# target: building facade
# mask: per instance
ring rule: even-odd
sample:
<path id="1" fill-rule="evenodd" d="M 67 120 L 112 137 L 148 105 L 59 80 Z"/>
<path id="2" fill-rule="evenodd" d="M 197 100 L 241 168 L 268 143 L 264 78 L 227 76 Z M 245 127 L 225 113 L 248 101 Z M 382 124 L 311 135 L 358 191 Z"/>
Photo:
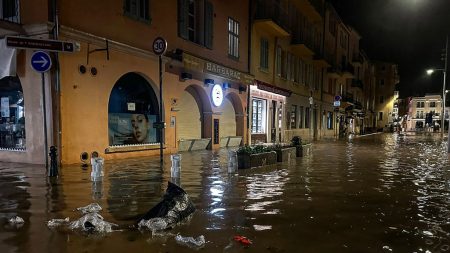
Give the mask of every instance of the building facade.
<path id="1" fill-rule="evenodd" d="M 393 124 L 394 120 L 394 103 L 396 99 L 394 92 L 399 81 L 398 71 L 398 67 L 396 64 L 384 62 L 374 62 L 375 74 L 375 92 L 376 96 L 375 105 L 375 111 L 377 112 L 376 125 L 378 129 L 388 128 Z"/>
<path id="2" fill-rule="evenodd" d="M 442 125 L 441 123 L 442 105 L 443 107 L 441 95 L 437 94 L 427 94 L 422 97 L 411 97 L 409 100 L 408 108 L 407 127 L 406 131 L 430 131 L 429 128 L 433 128 L 433 131 L 438 129 Z M 445 111 L 448 112 L 448 106 Z"/>
<path id="3" fill-rule="evenodd" d="M 309 140 L 365 133 L 366 129 L 388 125 L 388 114 L 393 111 L 393 105 L 390 87 L 399 81 L 395 64 L 385 64 L 385 70 L 373 63 L 359 47 L 361 37 L 357 31 L 343 22 L 331 4 L 323 0 L 252 0 L 244 1 L 192 0 L 162 1 L 112 0 L 106 5 L 93 1 L 45 0 L 33 1 L 3 0 L 0 14 L 0 46 L 10 66 L 17 66 L 0 79 L 0 93 L 2 108 L 0 127 L 0 160 L 14 162 L 47 163 L 49 146 L 58 147 L 58 159 L 65 164 L 87 162 L 94 151 L 107 159 L 157 155 L 162 141 L 165 154 L 181 151 L 219 148 L 247 144 L 289 142 L 294 135 Z M 74 52 L 50 52 L 54 67 L 48 72 L 41 74 L 31 68 L 30 63 L 34 50 L 4 46 L 6 36 L 70 42 L 75 46 Z M 163 37 L 168 43 L 166 52 L 161 58 L 153 52 L 152 42 L 158 37 Z M 384 80 L 386 86 L 381 87 L 380 80 Z"/>

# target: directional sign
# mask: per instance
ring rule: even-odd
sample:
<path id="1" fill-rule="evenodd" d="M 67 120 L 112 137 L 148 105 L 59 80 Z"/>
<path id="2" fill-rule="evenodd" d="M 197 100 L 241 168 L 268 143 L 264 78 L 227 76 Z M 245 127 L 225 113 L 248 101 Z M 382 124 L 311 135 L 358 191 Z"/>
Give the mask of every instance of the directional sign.
<path id="1" fill-rule="evenodd" d="M 51 68 L 52 64 L 50 56 L 46 52 L 42 51 L 37 51 L 35 52 L 34 52 L 31 58 L 31 65 L 34 70 L 40 73 L 42 73 L 46 72 Z"/>
<path id="2" fill-rule="evenodd" d="M 164 38 L 160 37 L 158 37 L 154 40 L 153 45 L 153 51 L 156 55 L 160 55 L 164 54 L 167 48 L 167 42 Z"/>
<path id="3" fill-rule="evenodd" d="M 20 48 L 31 49 L 51 51 L 62 52 L 74 52 L 75 48 L 74 43 L 62 41 L 54 40 L 33 39 L 31 38 L 21 37 L 7 36 L 6 39 L 6 43 L 8 47 Z"/>

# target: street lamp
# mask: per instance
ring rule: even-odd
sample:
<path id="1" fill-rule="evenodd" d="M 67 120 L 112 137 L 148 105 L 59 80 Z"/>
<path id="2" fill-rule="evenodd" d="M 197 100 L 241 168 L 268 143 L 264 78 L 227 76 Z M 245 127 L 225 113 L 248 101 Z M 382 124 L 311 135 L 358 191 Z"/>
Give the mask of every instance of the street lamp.
<path id="1" fill-rule="evenodd" d="M 446 93 L 445 95 L 446 81 L 446 73 L 445 69 L 427 69 L 426 72 L 429 75 L 433 74 L 436 71 L 442 71 L 443 73 L 443 79 L 442 98 L 442 104 L 441 123 L 442 125 L 441 130 L 441 135 L 442 137 L 444 132 L 445 118 L 445 103 L 446 103 L 445 99 Z"/>
<path id="2" fill-rule="evenodd" d="M 443 133 L 445 124 L 445 107 L 446 87 L 446 77 L 448 52 L 448 35 L 446 38 L 445 52 L 444 57 L 445 64 L 443 69 L 429 69 L 425 72 L 429 75 L 430 75 L 435 71 L 442 71 L 443 73 L 443 82 L 442 97 L 443 101 L 442 106 L 443 104 L 442 111 L 442 117 L 441 115 L 442 121 L 441 120 L 442 126 L 441 133 L 443 137 Z M 447 150 L 450 155 L 450 125 L 449 123 L 448 137 L 448 141 Z"/>

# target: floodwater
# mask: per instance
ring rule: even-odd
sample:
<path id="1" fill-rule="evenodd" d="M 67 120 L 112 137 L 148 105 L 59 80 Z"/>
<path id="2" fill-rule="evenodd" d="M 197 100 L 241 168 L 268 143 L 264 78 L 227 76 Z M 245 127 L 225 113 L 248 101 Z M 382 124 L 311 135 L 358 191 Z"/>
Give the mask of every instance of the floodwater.
<path id="1" fill-rule="evenodd" d="M 158 157 L 109 161 L 105 165 L 105 176 L 100 184 L 90 181 L 90 169 L 84 170 L 79 166 L 67 166 L 61 169 L 59 179 L 51 180 L 46 177 L 43 167 L 0 163 L 0 252 L 196 252 L 175 242 L 174 235 L 193 236 L 204 235 L 207 243 L 199 252 L 260 252 L 264 253 L 303 252 L 450 252 L 450 173 L 446 145 L 438 135 L 410 135 L 382 134 L 356 138 L 349 141 L 326 141 L 314 143 L 311 156 L 270 167 L 244 170 L 232 175 L 227 173 L 227 150 L 216 152 L 206 151 L 182 154 L 180 184 L 192 198 L 197 210 L 189 222 L 176 227 L 163 236 L 152 236 L 151 232 L 140 231 L 131 226 L 137 216 L 144 213 L 161 200 L 170 176 L 170 160 L 167 156 L 163 171 L 160 167 Z M 73 221 L 81 216 L 75 208 L 98 202 L 103 208 L 101 214 L 106 221 L 120 224 L 120 230 L 104 235 L 86 234 L 66 229 L 49 229 L 46 224 L 49 219 L 69 217 Z M 235 235 L 245 235 L 254 243 L 246 248 L 233 240 Z M 22 227 L 8 225 L 7 219 L 17 214 L 26 221 Z"/>

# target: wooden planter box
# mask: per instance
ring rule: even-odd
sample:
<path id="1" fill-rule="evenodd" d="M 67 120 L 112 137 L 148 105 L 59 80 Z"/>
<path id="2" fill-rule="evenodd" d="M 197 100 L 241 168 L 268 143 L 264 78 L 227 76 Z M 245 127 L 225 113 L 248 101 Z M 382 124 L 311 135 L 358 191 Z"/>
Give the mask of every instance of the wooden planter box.
<path id="1" fill-rule="evenodd" d="M 251 155 L 243 154 L 238 154 L 238 169 L 248 169 L 248 168 L 264 166 L 274 164 L 277 162 L 277 155 L 275 151 L 271 151 L 269 152 L 262 153 L 256 154 L 249 154 Z"/>
<path id="2" fill-rule="evenodd" d="M 282 148 L 281 150 L 277 150 L 276 152 L 277 154 L 277 161 L 280 162 L 285 162 L 290 160 L 291 159 L 296 157 L 296 147 L 286 147 L 288 148 Z"/>

